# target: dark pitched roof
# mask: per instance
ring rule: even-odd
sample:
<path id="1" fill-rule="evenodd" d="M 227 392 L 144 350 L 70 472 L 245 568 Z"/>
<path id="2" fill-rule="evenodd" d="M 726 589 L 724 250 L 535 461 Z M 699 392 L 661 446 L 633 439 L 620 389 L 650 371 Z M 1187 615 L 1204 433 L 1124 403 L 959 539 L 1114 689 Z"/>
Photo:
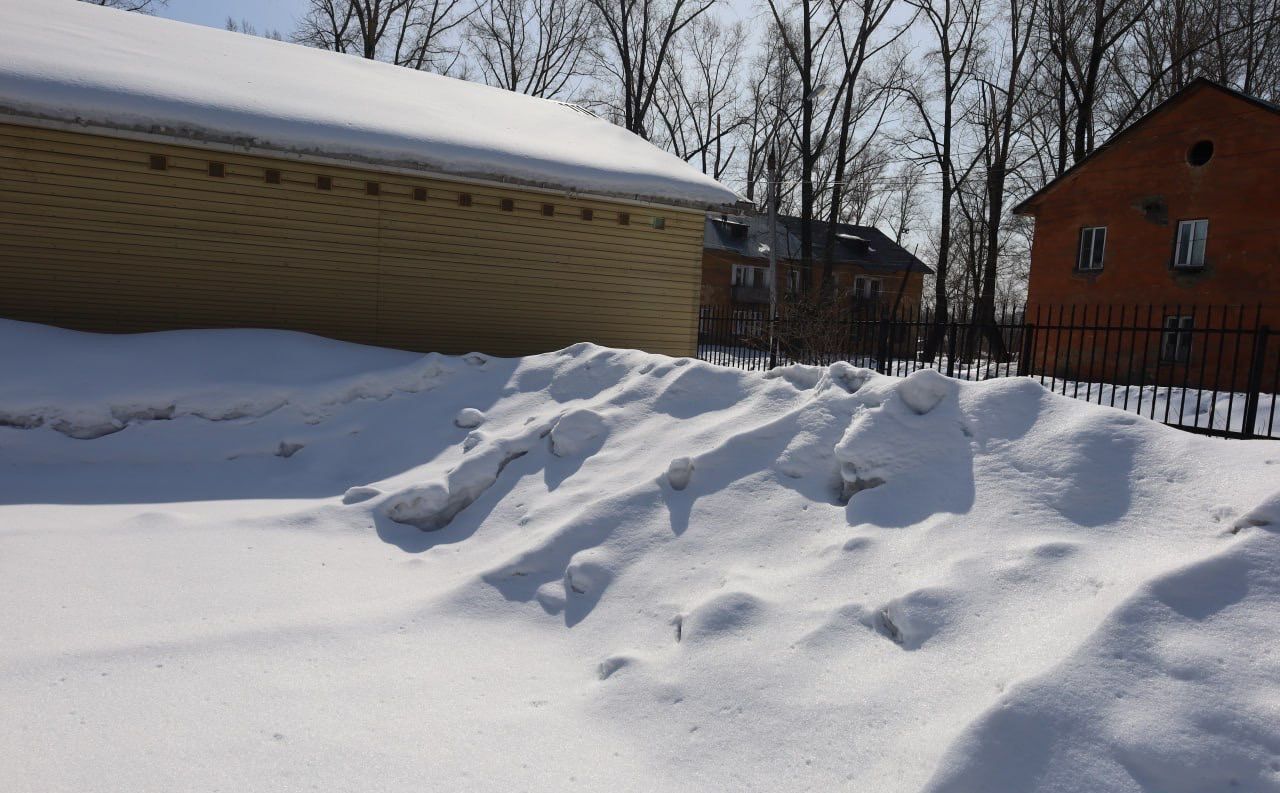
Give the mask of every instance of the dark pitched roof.
<path id="1" fill-rule="evenodd" d="M 706 217 L 704 236 L 704 249 L 736 253 L 747 258 L 768 259 L 771 240 L 768 218 L 760 215 L 744 216 L 732 216 L 712 214 Z M 789 240 L 789 233 L 780 222 L 777 231 L 778 257 L 786 259 L 788 250 L 799 248 L 799 240 Z"/>
<path id="2" fill-rule="evenodd" d="M 1073 165 L 1013 208 L 1013 213 L 1022 215 L 1030 214 L 1030 207 L 1102 153 L 1113 148 L 1131 132 L 1168 108 L 1184 100 L 1201 89 L 1213 89 L 1271 112 L 1280 113 L 1280 106 L 1209 79 L 1201 77 L 1196 79 L 1117 133 L 1081 160 Z"/>
<path id="3" fill-rule="evenodd" d="M 901 272 L 905 270 L 932 274 L 933 270 L 874 227 L 838 223 L 835 227 L 835 263 L 840 264 L 854 264 L 873 272 Z M 707 216 L 703 248 L 736 253 L 748 258 L 767 260 L 771 239 L 768 218 L 762 215 L 746 216 L 729 216 L 712 214 Z M 778 216 L 777 251 L 779 259 L 795 261 L 801 257 L 800 218 L 789 216 Z M 826 222 L 814 221 L 815 255 L 819 257 L 826 241 L 827 227 Z"/>

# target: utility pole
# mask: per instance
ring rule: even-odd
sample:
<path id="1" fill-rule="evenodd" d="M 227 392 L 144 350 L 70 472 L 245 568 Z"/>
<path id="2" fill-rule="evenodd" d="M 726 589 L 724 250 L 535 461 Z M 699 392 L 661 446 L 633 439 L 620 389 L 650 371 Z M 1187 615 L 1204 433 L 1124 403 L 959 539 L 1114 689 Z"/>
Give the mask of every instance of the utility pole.
<path id="1" fill-rule="evenodd" d="M 776 356 L 775 327 L 777 320 L 778 284 L 777 253 L 777 213 L 779 180 L 777 170 L 776 148 L 771 145 L 767 158 L 767 194 L 769 225 L 769 262 L 768 281 L 770 293 L 769 324 L 769 368 L 774 368 L 777 364 Z"/>

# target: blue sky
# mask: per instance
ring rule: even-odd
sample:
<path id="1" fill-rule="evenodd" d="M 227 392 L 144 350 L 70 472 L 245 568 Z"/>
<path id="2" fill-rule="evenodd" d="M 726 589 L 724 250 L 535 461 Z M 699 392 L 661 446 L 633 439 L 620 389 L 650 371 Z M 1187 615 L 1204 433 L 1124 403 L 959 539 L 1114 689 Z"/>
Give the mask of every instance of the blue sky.
<path id="1" fill-rule="evenodd" d="M 294 28 L 296 19 L 301 15 L 307 0 L 169 0 L 168 5 L 157 12 L 158 16 L 222 28 L 229 15 L 238 20 L 243 19 L 254 25 L 260 32 L 274 28 L 279 30 L 287 38 Z M 725 6 L 727 16 L 747 19 L 753 16 L 753 0 L 730 0 Z"/>
<path id="2" fill-rule="evenodd" d="M 222 28 L 228 16 L 248 21 L 260 31 L 276 28 L 287 37 L 293 29 L 295 20 L 300 15 L 306 0 L 170 0 L 167 6 L 160 9 L 157 15 L 173 19 Z"/>

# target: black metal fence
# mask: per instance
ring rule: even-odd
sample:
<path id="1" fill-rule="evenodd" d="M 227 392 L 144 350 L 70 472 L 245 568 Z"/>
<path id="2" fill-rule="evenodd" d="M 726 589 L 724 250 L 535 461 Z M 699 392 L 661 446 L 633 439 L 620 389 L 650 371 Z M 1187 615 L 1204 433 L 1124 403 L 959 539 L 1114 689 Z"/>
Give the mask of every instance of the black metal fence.
<path id="1" fill-rule="evenodd" d="M 991 316 L 976 317 L 970 312 L 941 321 L 929 309 L 891 312 L 879 305 L 820 316 L 795 314 L 770 318 L 766 311 L 703 306 L 699 319 L 698 357 L 708 362 L 751 370 L 798 363 L 825 365 L 841 360 L 900 377 L 922 368 L 935 368 L 952 377 L 974 380 L 1016 376 L 1032 377 L 1056 393 L 1130 411 L 1184 430 L 1232 438 L 1280 438 L 1280 341 L 1268 326 L 1280 313 L 1261 306 L 1058 306 L 1002 307 Z"/>

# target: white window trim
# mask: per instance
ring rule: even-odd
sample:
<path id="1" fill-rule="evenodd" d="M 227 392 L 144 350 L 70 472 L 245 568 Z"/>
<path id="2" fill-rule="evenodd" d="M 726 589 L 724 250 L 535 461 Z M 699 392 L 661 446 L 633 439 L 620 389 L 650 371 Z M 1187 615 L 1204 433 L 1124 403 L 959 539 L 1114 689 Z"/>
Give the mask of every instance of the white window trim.
<path id="1" fill-rule="evenodd" d="M 732 264 L 731 286 L 741 286 L 747 288 L 756 288 L 762 286 L 767 286 L 767 269 L 760 267 L 750 265 L 738 264 Z M 750 279 L 740 278 L 740 273 L 746 276 L 750 275 Z M 756 275 L 757 271 L 760 275 L 757 279 Z M 762 282 L 757 285 L 756 280 Z"/>
<path id="2" fill-rule="evenodd" d="M 1175 241 L 1175 253 L 1173 267 L 1181 269 L 1202 269 L 1205 265 L 1207 250 L 1208 220 L 1204 218 L 1179 221 Z M 1186 253 L 1184 262 L 1183 228 L 1191 228 L 1190 249 Z M 1199 262 L 1193 261 L 1197 242 L 1200 242 L 1200 258 Z M 1196 237 L 1197 226 L 1202 226 L 1203 231 L 1202 236 Z"/>
<path id="3" fill-rule="evenodd" d="M 1080 232 L 1076 265 L 1078 270 L 1089 272 L 1099 271 L 1104 268 L 1105 260 L 1105 248 L 1107 233 L 1107 226 L 1095 226 L 1091 227 L 1083 227 Z M 1088 254 L 1086 257 L 1086 235 L 1089 240 Z M 1094 252 L 1099 254 L 1095 261 Z"/>
<path id="4" fill-rule="evenodd" d="M 861 300 L 870 300 L 873 296 L 871 287 L 872 283 L 877 285 L 873 295 L 877 298 L 883 293 L 883 288 L 882 279 L 868 276 L 856 276 L 853 283 L 854 297 Z"/>

